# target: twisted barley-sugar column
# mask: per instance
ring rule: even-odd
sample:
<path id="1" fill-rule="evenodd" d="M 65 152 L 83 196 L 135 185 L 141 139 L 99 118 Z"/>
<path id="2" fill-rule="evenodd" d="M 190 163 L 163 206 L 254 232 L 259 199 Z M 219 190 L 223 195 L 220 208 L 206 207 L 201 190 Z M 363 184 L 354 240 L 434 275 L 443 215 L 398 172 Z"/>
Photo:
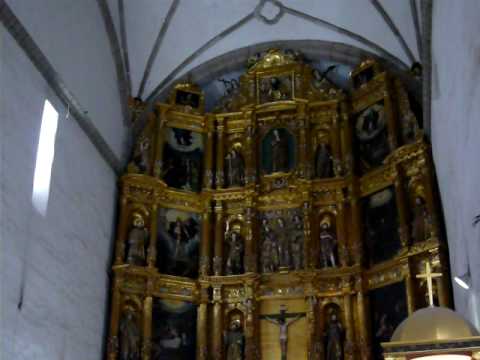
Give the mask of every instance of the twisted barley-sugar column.
<path id="1" fill-rule="evenodd" d="M 223 188 L 225 184 L 224 183 L 224 151 L 225 153 L 224 144 L 224 118 L 220 117 L 217 117 L 217 147 L 216 152 L 217 156 L 216 161 L 216 188 Z"/>
<path id="2" fill-rule="evenodd" d="M 213 261 L 214 275 L 218 276 L 222 275 L 223 271 L 223 259 L 224 237 L 224 228 L 223 219 L 224 221 L 223 205 L 221 201 L 217 201 L 215 207 L 215 231 L 214 242 L 215 240 L 214 249 L 214 257 Z"/>
<path id="3" fill-rule="evenodd" d="M 117 238 L 116 247 L 116 255 L 114 265 L 119 265 L 124 263 L 125 251 L 125 243 L 128 230 L 128 221 L 129 213 L 128 204 L 128 200 L 122 194 L 120 201 L 120 217 L 119 221 Z"/>
<path id="4" fill-rule="evenodd" d="M 214 125 L 215 119 L 214 115 L 209 114 L 205 119 L 206 123 L 207 130 L 206 139 L 206 151 L 204 164 L 204 168 L 203 185 L 204 189 L 212 189 L 213 185 L 213 156 L 214 148 L 213 150 L 214 142 Z"/>
<path id="5" fill-rule="evenodd" d="M 143 316 L 143 337 L 142 356 L 142 360 L 150 360 L 151 356 L 151 349 L 152 327 L 152 321 L 153 299 L 151 295 L 145 297 L 144 301 Z"/>
<path id="6" fill-rule="evenodd" d="M 158 206 L 159 205 L 155 204 L 152 206 L 150 222 L 149 241 L 148 253 L 147 262 L 149 268 L 154 268 L 156 264 L 156 246 L 157 222 L 157 218 Z"/>
<path id="7" fill-rule="evenodd" d="M 307 346 L 309 356 L 308 359 L 313 359 L 315 352 L 316 342 L 317 338 L 316 329 L 316 318 L 315 313 L 317 302 L 316 296 L 309 296 L 306 300 L 307 306 L 307 310 L 306 315 L 308 331 Z"/>
<path id="8" fill-rule="evenodd" d="M 110 334 L 109 339 L 108 354 L 107 356 L 108 360 L 116 360 L 118 351 L 118 335 L 120 314 L 121 296 L 119 287 L 121 282 L 121 277 L 115 273 L 114 275 L 115 277 L 113 285 L 112 293 L 111 312 L 110 327 L 109 332 Z"/>
<path id="9" fill-rule="evenodd" d="M 396 169 L 397 176 L 394 182 L 395 193 L 398 212 L 399 226 L 399 234 L 400 240 L 402 247 L 406 250 L 409 244 L 409 232 L 407 209 L 406 205 L 406 201 L 407 197 L 405 195 L 403 183 L 403 177 L 401 173 L 399 168 Z"/>
<path id="10" fill-rule="evenodd" d="M 155 152 L 155 158 L 153 174 L 155 178 L 162 178 L 163 154 L 163 148 L 164 148 L 166 125 L 167 121 L 166 114 L 170 107 L 166 105 L 161 105 L 157 107 L 158 114 L 157 121 Z"/>
<path id="11" fill-rule="evenodd" d="M 211 256 L 210 248 L 211 248 L 210 239 L 211 241 L 210 231 L 211 215 L 211 211 L 210 202 L 208 201 L 204 209 L 202 216 L 202 232 L 200 252 L 200 276 L 208 276 L 210 272 Z"/>

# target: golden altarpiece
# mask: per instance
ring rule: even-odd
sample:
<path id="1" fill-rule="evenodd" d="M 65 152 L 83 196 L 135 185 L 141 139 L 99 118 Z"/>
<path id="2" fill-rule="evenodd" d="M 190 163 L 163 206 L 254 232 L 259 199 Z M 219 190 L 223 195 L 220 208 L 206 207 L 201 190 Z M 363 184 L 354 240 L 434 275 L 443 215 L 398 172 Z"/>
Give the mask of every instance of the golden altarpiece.
<path id="1" fill-rule="evenodd" d="M 250 61 L 248 68 L 238 82 L 232 82 L 213 113 L 204 113 L 205 95 L 195 84 L 183 83 L 174 87 L 167 102 L 157 104 L 137 142 L 127 173 L 121 179 L 120 211 L 113 269 L 111 316 L 107 355 L 108 360 L 162 359 L 326 359 L 382 359 L 380 343 L 388 340 L 396 326 L 413 311 L 426 305 L 424 281 L 417 277 L 428 262 L 438 272 L 448 273 L 429 145 L 424 140 L 420 123 L 403 84 L 374 61 L 366 60 L 351 72 L 351 92 L 340 90 L 324 74 L 310 66 L 295 52 L 272 50 Z M 435 302 L 449 307 L 450 293 L 448 275 L 435 280 Z"/>

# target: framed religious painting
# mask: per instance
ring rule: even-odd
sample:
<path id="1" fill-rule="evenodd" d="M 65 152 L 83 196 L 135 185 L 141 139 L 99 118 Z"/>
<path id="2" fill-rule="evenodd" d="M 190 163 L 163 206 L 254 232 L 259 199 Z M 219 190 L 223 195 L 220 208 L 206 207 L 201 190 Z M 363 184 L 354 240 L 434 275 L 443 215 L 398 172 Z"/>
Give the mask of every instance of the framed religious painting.
<path id="1" fill-rule="evenodd" d="M 372 290 L 369 293 L 371 321 L 372 347 L 372 360 L 384 360 L 381 343 L 390 341 L 394 331 L 401 322 L 408 316 L 407 297 L 405 282 L 402 281 Z"/>
<path id="2" fill-rule="evenodd" d="M 262 104 L 274 102 L 278 101 L 293 100 L 294 96 L 294 77 L 292 71 L 287 73 L 270 75 L 268 76 L 258 76 L 257 81 L 257 98 L 258 104 Z"/>
<path id="3" fill-rule="evenodd" d="M 355 149 L 358 155 L 358 167 L 357 171 L 362 174 L 374 168 L 381 166 L 385 158 L 391 151 L 388 140 L 388 118 L 383 99 L 369 106 L 358 113 L 355 118 L 354 123 L 354 131 Z"/>
<path id="4" fill-rule="evenodd" d="M 374 265 L 393 258 L 398 253 L 401 248 L 401 243 L 399 233 L 399 222 L 397 205 L 394 186 L 390 186 L 381 190 L 369 195 L 362 200 L 363 226 L 363 231 L 364 241 L 370 265 Z"/>
<path id="5" fill-rule="evenodd" d="M 201 235 L 201 218 L 199 214 L 175 209 L 160 209 L 158 213 L 157 226 L 157 267 L 161 273 L 185 277 L 194 278 L 198 277 L 199 259 L 199 247 Z"/>
<path id="6" fill-rule="evenodd" d="M 204 95 L 200 88 L 192 83 L 187 82 L 185 83 L 181 83 L 176 85 L 170 96 L 170 103 L 178 110 L 188 113 L 193 113 L 200 114 L 204 112 Z"/>
<path id="7" fill-rule="evenodd" d="M 169 187 L 187 191 L 198 192 L 202 189 L 203 160 L 204 156 L 204 141 L 203 134 L 189 129 L 172 127 L 168 127 L 165 131 L 165 141 L 163 151 L 162 172 L 161 177 Z"/>
<path id="8" fill-rule="evenodd" d="M 197 308 L 195 304 L 183 301 L 155 298 L 153 303 L 152 326 L 152 337 L 151 360 L 186 360 L 195 359 L 196 349 L 196 338 Z"/>

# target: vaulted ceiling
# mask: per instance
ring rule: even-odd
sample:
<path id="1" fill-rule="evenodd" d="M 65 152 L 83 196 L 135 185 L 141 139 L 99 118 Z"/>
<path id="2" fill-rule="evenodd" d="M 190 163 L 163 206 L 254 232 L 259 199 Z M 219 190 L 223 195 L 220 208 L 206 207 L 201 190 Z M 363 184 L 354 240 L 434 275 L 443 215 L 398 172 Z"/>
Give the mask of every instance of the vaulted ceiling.
<path id="1" fill-rule="evenodd" d="M 420 5 L 418 0 L 212 0 L 107 0 L 124 67 L 125 85 L 132 95 L 151 100 L 169 85 L 170 81 L 187 72 L 199 64 L 235 49 L 260 43 L 281 40 L 319 40 L 348 45 L 365 50 L 405 69 L 421 57 Z"/>

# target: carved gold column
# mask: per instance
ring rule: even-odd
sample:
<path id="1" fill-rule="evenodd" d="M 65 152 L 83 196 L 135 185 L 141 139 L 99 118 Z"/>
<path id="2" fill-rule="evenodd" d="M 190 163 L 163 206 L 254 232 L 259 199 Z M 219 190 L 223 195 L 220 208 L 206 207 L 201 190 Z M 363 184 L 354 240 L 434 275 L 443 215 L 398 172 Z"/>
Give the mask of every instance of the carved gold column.
<path id="1" fill-rule="evenodd" d="M 311 225 L 312 216 L 311 205 L 308 199 L 304 198 L 303 209 L 303 215 L 304 237 L 304 244 L 303 248 L 304 252 L 303 256 L 304 258 L 304 268 L 307 270 L 313 270 L 316 266 L 317 259 L 315 258 L 315 254 L 313 254 L 312 249 L 313 244 L 311 230 Z"/>
<path id="2" fill-rule="evenodd" d="M 305 108 L 304 104 L 299 104 L 298 109 L 297 116 L 297 120 L 299 127 L 299 147 L 298 145 L 299 152 L 298 156 L 299 172 L 299 176 L 302 178 L 308 177 L 307 170 L 308 161 L 307 160 L 307 143 L 306 130 L 307 122 L 305 112 Z"/>
<path id="3" fill-rule="evenodd" d="M 253 207 L 252 199 L 246 199 L 247 205 L 245 209 L 245 244 L 244 263 L 245 273 L 252 272 L 254 273 L 257 272 L 257 256 L 255 239 L 253 235 L 254 227 L 254 217 L 255 211 Z"/>
<path id="4" fill-rule="evenodd" d="M 397 175 L 394 184 L 398 211 L 399 227 L 399 236 L 401 244 L 405 251 L 409 243 L 409 235 L 408 228 L 409 230 L 408 222 L 408 218 L 407 209 L 405 201 L 407 199 L 405 195 L 403 183 L 403 177 L 401 173 L 400 169 L 397 168 Z"/>
<path id="5" fill-rule="evenodd" d="M 225 152 L 224 145 L 224 118 L 220 117 L 217 117 L 217 145 L 216 152 L 217 156 L 216 161 L 216 188 L 224 188 L 224 150 Z"/>
<path id="6" fill-rule="evenodd" d="M 352 294 L 350 279 L 344 279 L 343 282 L 344 304 L 345 322 L 346 331 L 345 352 L 344 350 L 346 360 L 350 360 L 355 359 L 355 327 L 353 315 Z"/>
<path id="7" fill-rule="evenodd" d="M 208 290 L 209 286 L 208 283 L 201 283 L 200 296 L 200 304 L 198 305 L 197 316 L 197 353 L 196 360 L 207 360 L 208 356 L 208 297 Z"/>
<path id="8" fill-rule="evenodd" d="M 335 176 L 342 176 L 341 161 L 341 141 L 339 127 L 339 116 L 336 111 L 332 121 L 332 127 L 330 131 L 330 136 L 331 140 L 334 166 L 334 170 Z"/>
<path id="9" fill-rule="evenodd" d="M 349 114 L 347 106 L 343 100 L 340 106 L 341 116 L 341 143 L 343 159 L 344 169 L 344 176 L 348 176 L 353 174 L 354 162 L 352 153 L 353 141 L 352 126 L 349 121 Z"/>
<path id="10" fill-rule="evenodd" d="M 158 205 L 154 204 L 152 207 L 150 220 L 149 243 L 147 260 L 147 264 L 149 268 L 154 268 L 156 265 L 156 245 L 157 223 L 157 219 Z"/>
<path id="11" fill-rule="evenodd" d="M 425 200 L 427 209 L 431 219 L 431 232 L 430 236 L 433 238 L 438 238 L 439 232 L 439 222 L 437 214 L 437 209 L 440 209 L 441 207 L 437 205 L 433 191 L 434 178 L 432 172 L 434 168 L 430 155 L 425 153 L 428 150 L 424 149 L 423 151 L 421 164 L 424 164 L 421 171 L 423 183 L 425 188 Z"/>
<path id="12" fill-rule="evenodd" d="M 222 290 L 221 285 L 214 284 L 213 289 L 213 350 L 213 360 L 220 360 L 224 358 L 222 356 L 223 352 L 223 340 L 222 342 L 223 334 L 223 319 L 222 296 Z"/>
<path id="13" fill-rule="evenodd" d="M 358 322 L 357 335 L 359 347 L 360 354 L 361 354 L 359 358 L 362 360 L 371 360 L 370 336 L 369 315 L 368 317 L 369 312 L 367 300 L 365 297 L 365 292 L 363 282 L 360 276 L 356 280 L 355 289 L 357 293 L 357 299 L 356 303 L 358 315 Z"/>
<path id="14" fill-rule="evenodd" d="M 151 349 L 152 327 L 152 321 L 153 299 L 150 294 L 145 297 L 144 301 L 143 318 L 143 322 L 144 326 L 143 331 L 142 357 L 142 360 L 150 360 L 151 356 Z M 147 288 L 151 288 L 152 284 L 150 279 L 149 281 L 149 285 L 147 285 Z"/>
<path id="15" fill-rule="evenodd" d="M 119 275 L 115 270 L 112 292 L 111 313 L 109 335 L 107 353 L 107 360 L 116 360 L 118 351 L 119 344 L 118 337 L 119 324 L 121 313 L 120 312 L 121 301 L 120 286 L 123 280 L 121 275 Z"/>
<path id="16" fill-rule="evenodd" d="M 244 324 L 245 338 L 245 360 L 258 360 L 258 343 L 260 334 L 258 320 L 256 312 L 257 308 L 256 303 L 254 299 L 254 290 L 256 286 L 254 282 L 248 279 L 245 285 L 246 296 L 245 303 L 245 314 L 246 316 Z"/>
<path id="17" fill-rule="evenodd" d="M 308 308 L 306 315 L 308 330 L 307 349 L 308 347 L 308 360 L 320 360 L 319 348 L 323 346 L 322 340 L 319 340 L 323 337 L 317 333 L 316 309 L 318 301 L 315 295 L 311 295 L 306 300 Z"/>
<path id="18" fill-rule="evenodd" d="M 205 205 L 202 216 L 202 234 L 200 246 L 200 257 L 199 262 L 200 272 L 200 276 L 208 276 L 210 272 L 211 256 L 211 230 L 210 226 L 211 224 L 211 215 L 212 211 L 210 201 L 205 200 Z"/>
<path id="19" fill-rule="evenodd" d="M 362 228 L 361 209 L 361 205 L 360 200 L 356 194 L 356 191 L 354 190 L 354 186 L 350 186 L 349 191 L 351 198 L 351 208 L 352 230 L 348 233 L 351 237 L 351 253 L 353 257 L 353 261 L 355 265 L 360 265 L 363 261 L 363 252 L 364 250 L 362 244 Z"/>
<path id="20" fill-rule="evenodd" d="M 129 225 L 128 222 L 129 212 L 128 205 L 128 201 L 122 194 L 120 202 L 120 217 L 119 221 L 117 238 L 116 247 L 116 255 L 114 265 L 118 265 L 124 263 L 125 253 L 125 243 Z"/>
<path id="21" fill-rule="evenodd" d="M 407 307 L 409 315 L 411 315 L 415 310 L 415 287 L 414 282 L 415 276 L 412 268 L 412 264 L 407 259 L 406 270 L 405 283 L 407 295 Z"/>
<path id="22" fill-rule="evenodd" d="M 347 241 L 346 230 L 347 229 L 345 215 L 345 210 L 342 189 L 337 189 L 336 193 L 337 195 L 337 208 L 336 229 L 338 244 L 340 264 L 344 267 L 349 265 L 349 254 Z"/>
<path id="23" fill-rule="evenodd" d="M 213 185 L 213 165 L 214 147 L 213 149 L 214 143 L 214 127 L 215 117 L 212 115 L 208 115 L 206 119 L 207 124 L 206 125 L 207 128 L 205 152 L 204 171 L 203 185 L 204 189 L 212 189 Z"/>
<path id="24" fill-rule="evenodd" d="M 157 122 L 156 147 L 155 152 L 155 160 L 153 173 L 154 177 L 158 178 L 162 178 L 163 158 L 163 153 L 165 133 L 166 130 L 165 127 L 167 120 L 166 114 L 170 107 L 169 105 L 163 104 L 158 106 L 157 107 L 157 111 L 158 115 Z"/>
<path id="25" fill-rule="evenodd" d="M 245 132 L 245 147 L 244 151 L 245 161 L 245 182 L 246 186 L 255 185 L 257 169 L 256 164 L 256 145 L 254 137 L 255 135 L 255 128 L 253 120 L 253 115 L 252 111 L 248 111 L 244 113 L 246 125 Z"/>
<path id="26" fill-rule="evenodd" d="M 215 229 L 214 242 L 215 240 L 214 251 L 213 265 L 214 275 L 217 276 L 222 275 L 223 271 L 223 258 L 224 236 L 224 223 L 223 225 L 224 218 L 223 209 L 223 205 L 221 201 L 217 201 L 215 207 Z"/>

